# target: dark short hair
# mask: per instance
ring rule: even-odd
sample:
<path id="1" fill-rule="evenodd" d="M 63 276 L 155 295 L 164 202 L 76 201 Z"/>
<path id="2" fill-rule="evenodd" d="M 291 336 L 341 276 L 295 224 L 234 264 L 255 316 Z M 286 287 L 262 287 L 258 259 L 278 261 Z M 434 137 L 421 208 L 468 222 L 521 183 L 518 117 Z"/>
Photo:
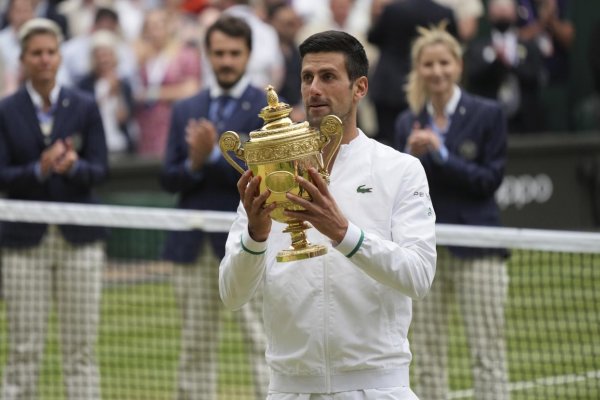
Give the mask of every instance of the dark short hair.
<path id="1" fill-rule="evenodd" d="M 106 6 L 100 6 L 102 7 L 98 7 L 95 14 L 94 23 L 98 23 L 101 20 L 106 18 L 111 20 L 116 23 L 119 23 L 119 18 L 118 14 L 113 8 Z"/>
<path id="2" fill-rule="evenodd" d="M 205 36 L 205 45 L 206 49 L 210 49 L 210 39 L 213 32 L 219 31 L 230 37 L 239 38 L 243 38 L 245 41 L 249 50 L 252 51 L 252 32 L 250 27 L 243 19 L 228 15 L 223 15 L 216 20 L 207 30 Z"/>
<path id="3" fill-rule="evenodd" d="M 300 54 L 303 60 L 305 55 L 310 53 L 331 52 L 336 52 L 343 53 L 345 57 L 345 65 L 350 81 L 354 81 L 360 77 L 368 75 L 368 60 L 363 45 L 354 37 L 346 32 L 331 30 L 314 34 L 309 37 L 299 46 Z"/>

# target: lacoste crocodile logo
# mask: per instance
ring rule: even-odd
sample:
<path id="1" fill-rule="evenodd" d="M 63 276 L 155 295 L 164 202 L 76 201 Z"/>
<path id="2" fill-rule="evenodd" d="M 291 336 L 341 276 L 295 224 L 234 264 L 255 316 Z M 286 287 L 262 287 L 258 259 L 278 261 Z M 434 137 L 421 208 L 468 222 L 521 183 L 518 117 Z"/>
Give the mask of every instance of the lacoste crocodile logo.
<path id="1" fill-rule="evenodd" d="M 365 188 L 365 184 L 361 185 L 356 189 L 357 193 L 372 193 L 372 188 Z"/>

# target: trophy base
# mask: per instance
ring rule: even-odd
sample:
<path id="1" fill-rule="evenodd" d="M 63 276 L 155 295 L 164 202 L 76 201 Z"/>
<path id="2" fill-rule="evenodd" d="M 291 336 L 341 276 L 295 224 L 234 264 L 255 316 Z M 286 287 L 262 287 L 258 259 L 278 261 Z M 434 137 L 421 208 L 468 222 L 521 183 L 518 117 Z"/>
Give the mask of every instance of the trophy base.
<path id="1" fill-rule="evenodd" d="M 283 250 L 277 253 L 276 260 L 279 262 L 283 262 L 296 261 L 315 257 L 323 255 L 327 253 L 327 247 L 323 245 L 315 244 L 311 244 L 306 247 L 299 249 L 291 249 Z"/>

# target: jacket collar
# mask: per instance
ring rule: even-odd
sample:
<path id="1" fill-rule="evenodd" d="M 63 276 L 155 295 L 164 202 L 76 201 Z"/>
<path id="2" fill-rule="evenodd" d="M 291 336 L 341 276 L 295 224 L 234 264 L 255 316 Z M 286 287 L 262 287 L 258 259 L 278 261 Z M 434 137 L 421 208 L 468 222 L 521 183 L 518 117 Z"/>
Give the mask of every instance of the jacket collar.
<path id="1" fill-rule="evenodd" d="M 444 114 L 448 117 L 452 116 L 455 112 L 461 97 L 462 92 L 460 88 L 455 84 L 453 91 L 453 93 L 450 99 L 444 108 Z M 434 115 L 434 111 L 433 106 L 431 101 L 428 101 L 426 105 L 426 110 L 429 115 L 433 117 Z"/>
<path id="2" fill-rule="evenodd" d="M 224 89 L 217 84 L 211 85 L 210 89 L 210 98 L 214 99 L 224 95 L 227 95 L 233 98 L 238 99 L 242 97 L 246 90 L 250 82 L 248 78 L 244 75 L 233 87 L 227 90 Z"/>
<path id="3" fill-rule="evenodd" d="M 35 108 L 39 110 L 43 109 L 43 100 L 41 96 L 34 88 L 31 81 L 26 81 L 25 87 L 28 93 Z M 50 99 L 51 107 L 55 107 L 58 101 L 59 96 L 60 92 L 60 85 L 56 84 L 50 93 Z"/>

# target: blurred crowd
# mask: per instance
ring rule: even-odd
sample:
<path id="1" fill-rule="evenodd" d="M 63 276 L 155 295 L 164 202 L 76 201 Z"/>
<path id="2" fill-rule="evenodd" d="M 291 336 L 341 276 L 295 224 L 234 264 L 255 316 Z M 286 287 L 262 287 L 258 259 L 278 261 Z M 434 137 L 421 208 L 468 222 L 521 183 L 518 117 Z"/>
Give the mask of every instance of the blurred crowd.
<path id="1" fill-rule="evenodd" d="M 60 85 L 77 87 L 94 94 L 102 115 L 108 148 L 111 153 L 133 154 L 162 159 L 164 155 L 172 104 L 206 87 L 213 78 L 203 45 L 204 30 L 223 12 L 242 18 L 251 26 L 255 43 L 247 73 L 251 82 L 261 89 L 271 84 L 294 109 L 293 118 L 298 121 L 305 119 L 300 97 L 298 44 L 313 33 L 330 29 L 347 31 L 364 42 L 371 65 L 371 86 L 368 100 L 360 107 L 359 122 L 365 133 L 389 144 L 395 119 L 407 108 L 404 90 L 406 75 L 410 68 L 410 46 L 419 26 L 429 26 L 445 19 L 449 30 L 458 38 L 465 48 L 463 85 L 473 93 L 499 100 L 509 119 L 509 129 L 512 134 L 568 130 L 567 80 L 569 76 L 569 56 L 575 37 L 575 28 L 569 17 L 569 0 L 182 0 L 3 0 L 0 6 L 0 98 L 14 93 L 23 80 L 17 31 L 26 21 L 35 17 L 45 17 L 57 22 L 63 31 L 62 64 L 58 75 Z M 590 49 L 590 63 L 596 76 L 600 75 L 596 52 Z"/>

